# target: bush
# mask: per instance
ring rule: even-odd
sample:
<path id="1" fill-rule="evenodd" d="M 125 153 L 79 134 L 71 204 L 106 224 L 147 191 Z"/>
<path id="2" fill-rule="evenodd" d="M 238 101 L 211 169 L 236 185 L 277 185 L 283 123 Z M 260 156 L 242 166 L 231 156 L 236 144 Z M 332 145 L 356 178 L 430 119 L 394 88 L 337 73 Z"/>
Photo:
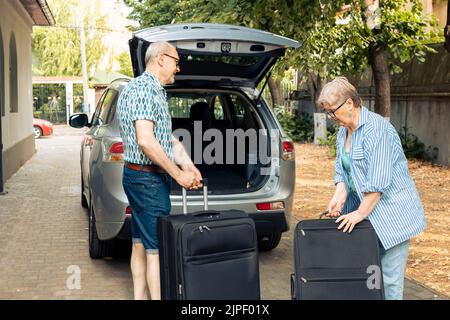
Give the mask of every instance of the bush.
<path id="1" fill-rule="evenodd" d="M 404 131 L 400 130 L 399 134 L 405 156 L 409 159 L 411 158 L 422 159 L 428 161 L 432 161 L 436 160 L 439 151 L 437 147 L 431 147 L 425 148 L 424 143 L 419 140 L 417 136 L 408 132 L 408 128 L 403 126 L 402 130 Z"/>
<path id="2" fill-rule="evenodd" d="M 399 131 L 399 135 L 405 155 L 408 159 L 414 158 L 428 161 L 432 161 L 436 160 L 438 153 L 439 149 L 436 147 L 431 147 L 425 148 L 424 143 L 419 140 L 418 137 L 413 134 L 409 133 L 407 127 L 403 127 L 403 131 Z M 336 157 L 336 143 L 338 128 L 336 125 L 331 131 L 327 131 L 327 139 L 320 139 L 319 144 L 321 145 L 325 145 L 329 147 L 331 156 Z"/>
<path id="3" fill-rule="evenodd" d="M 275 114 L 277 118 L 283 129 L 286 133 L 293 141 L 298 142 L 312 142 L 314 135 L 314 125 L 313 121 L 312 116 L 302 112 L 297 115 L 293 115 L 289 112 L 282 106 L 275 106 Z"/>

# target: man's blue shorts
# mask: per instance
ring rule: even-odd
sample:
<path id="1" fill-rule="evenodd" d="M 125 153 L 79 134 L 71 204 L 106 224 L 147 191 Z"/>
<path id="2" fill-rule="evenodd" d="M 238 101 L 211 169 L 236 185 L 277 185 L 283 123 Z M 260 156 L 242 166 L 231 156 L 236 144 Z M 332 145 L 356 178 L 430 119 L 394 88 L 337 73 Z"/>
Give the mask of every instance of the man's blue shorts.
<path id="1" fill-rule="evenodd" d="M 171 210 L 170 193 L 172 178 L 167 173 L 146 172 L 129 169 L 125 165 L 123 173 L 123 187 L 126 194 L 132 211 L 131 220 L 131 230 L 133 243 L 142 243 L 145 249 L 147 254 L 158 254 L 157 224 L 157 218 L 169 215 Z"/>

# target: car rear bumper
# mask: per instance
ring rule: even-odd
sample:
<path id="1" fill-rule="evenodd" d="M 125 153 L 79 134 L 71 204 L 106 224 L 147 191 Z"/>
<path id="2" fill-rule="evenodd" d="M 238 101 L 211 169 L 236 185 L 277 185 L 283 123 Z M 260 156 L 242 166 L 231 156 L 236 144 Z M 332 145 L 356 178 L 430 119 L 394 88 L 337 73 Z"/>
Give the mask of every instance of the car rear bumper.
<path id="1" fill-rule="evenodd" d="M 275 212 L 263 213 L 259 212 L 255 213 L 250 213 L 249 216 L 254 220 L 257 234 L 259 236 L 264 235 L 268 235 L 272 233 L 285 232 L 289 230 L 289 225 L 284 211 L 279 211 Z M 131 239 L 131 215 L 127 215 L 122 227 L 116 238 L 123 240 L 127 240 Z"/>
<path id="2" fill-rule="evenodd" d="M 53 129 L 52 127 L 42 126 L 43 136 L 49 136 L 53 134 Z"/>

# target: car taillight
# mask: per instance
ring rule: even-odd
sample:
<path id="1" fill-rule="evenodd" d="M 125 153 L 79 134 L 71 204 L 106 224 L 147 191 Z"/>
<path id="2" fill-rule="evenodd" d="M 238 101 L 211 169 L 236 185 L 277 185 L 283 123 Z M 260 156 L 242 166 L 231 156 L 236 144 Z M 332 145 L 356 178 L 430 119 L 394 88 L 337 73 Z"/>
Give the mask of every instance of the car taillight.
<path id="1" fill-rule="evenodd" d="M 125 212 L 126 215 L 132 215 L 132 211 L 130 206 L 127 206 Z"/>
<path id="2" fill-rule="evenodd" d="M 124 151 L 123 147 L 123 143 L 121 142 L 117 142 L 112 145 L 109 150 L 110 153 L 118 154 L 122 154 Z"/>
<path id="3" fill-rule="evenodd" d="M 285 160 L 295 160 L 295 155 L 294 144 L 292 141 L 292 140 L 285 138 L 286 139 L 282 139 L 282 158 Z"/>
<path id="4" fill-rule="evenodd" d="M 285 206 L 283 201 L 276 201 L 278 202 L 273 202 L 257 203 L 256 205 L 257 209 L 261 211 L 270 210 L 274 210 L 285 209 Z"/>
<path id="5" fill-rule="evenodd" d="M 107 146 L 106 147 L 104 153 L 104 161 L 111 162 L 122 162 L 123 160 L 123 155 L 124 151 L 122 142 L 114 142 Z"/>

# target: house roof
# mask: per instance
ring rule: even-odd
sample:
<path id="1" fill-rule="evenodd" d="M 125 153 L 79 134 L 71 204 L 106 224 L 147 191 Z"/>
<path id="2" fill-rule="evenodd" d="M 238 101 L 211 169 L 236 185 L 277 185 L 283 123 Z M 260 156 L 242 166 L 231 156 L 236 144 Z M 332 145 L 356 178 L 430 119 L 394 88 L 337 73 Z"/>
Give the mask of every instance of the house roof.
<path id="1" fill-rule="evenodd" d="M 40 26 L 49 26 L 55 24 L 55 20 L 46 0 L 19 0 L 32 19 L 35 25 Z"/>
<path id="2" fill-rule="evenodd" d="M 129 78 L 129 77 L 116 71 L 112 70 L 97 70 L 93 76 L 90 81 L 94 86 L 98 86 L 107 85 L 111 83 L 113 81 L 120 78 Z"/>

